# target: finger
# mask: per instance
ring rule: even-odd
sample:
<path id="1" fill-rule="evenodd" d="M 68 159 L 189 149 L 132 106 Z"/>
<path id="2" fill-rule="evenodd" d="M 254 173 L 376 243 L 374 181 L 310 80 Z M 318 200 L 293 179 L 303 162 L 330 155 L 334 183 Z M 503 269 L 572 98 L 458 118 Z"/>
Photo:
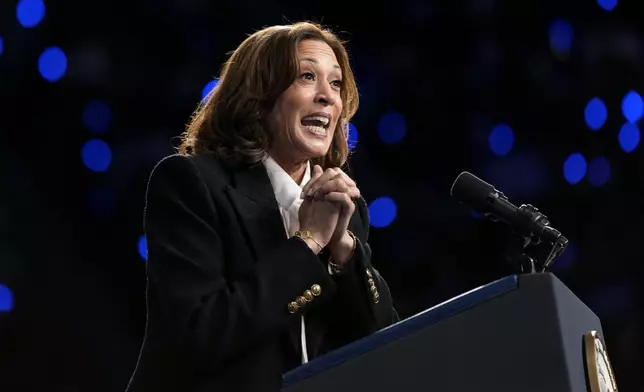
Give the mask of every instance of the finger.
<path id="1" fill-rule="evenodd" d="M 323 173 L 324 172 L 320 165 L 314 165 L 311 175 L 311 177 L 309 181 L 302 187 L 302 194 L 306 196 L 307 193 L 311 187 L 313 185 L 317 182 Z"/>
<path id="2" fill-rule="evenodd" d="M 334 202 L 342 205 L 343 209 L 351 212 L 352 213 L 355 208 L 354 202 L 352 200 L 346 193 L 342 192 L 331 192 L 324 195 L 325 200 L 330 202 Z"/>
<path id="3" fill-rule="evenodd" d="M 310 188 L 319 178 L 323 173 L 323 170 L 320 165 L 314 165 L 311 173 L 311 177 L 309 181 L 302 187 L 302 192 L 300 197 L 303 198 L 307 197 L 306 193 Z"/>
<path id="4" fill-rule="evenodd" d="M 345 193 L 350 189 L 347 185 L 343 180 L 339 178 L 334 179 L 330 180 L 323 184 L 317 189 L 313 195 L 314 199 L 319 199 L 323 198 L 325 194 L 332 192 L 340 192 Z"/>
<path id="5" fill-rule="evenodd" d="M 353 186 L 354 187 L 349 187 L 349 188 L 346 193 L 348 194 L 350 198 L 355 199 L 359 198 L 361 195 L 360 191 L 357 187 Z"/>
<path id="6" fill-rule="evenodd" d="M 335 168 L 340 177 L 351 187 L 355 187 L 357 186 L 354 180 L 350 177 L 344 172 L 339 168 Z"/>
<path id="7" fill-rule="evenodd" d="M 323 199 L 325 194 L 332 192 L 343 192 L 347 194 L 351 199 L 355 199 L 359 198 L 361 194 L 359 189 L 356 187 L 350 187 L 340 179 L 336 178 L 328 182 L 319 188 L 313 196 L 314 199 Z"/>
<path id="8" fill-rule="evenodd" d="M 347 184 L 349 188 L 356 188 L 347 193 L 349 193 L 351 197 L 356 198 L 360 196 L 359 190 L 357 189 L 357 185 L 354 180 L 339 168 L 333 168 L 334 172 L 335 170 L 336 175 L 333 179 L 341 179 Z"/>
<path id="9" fill-rule="evenodd" d="M 323 174 L 318 177 L 315 181 L 307 183 L 308 187 L 305 185 L 306 190 L 303 191 L 305 195 L 309 197 L 313 196 L 318 189 L 326 183 L 340 174 L 334 169 L 330 168 L 325 170 Z"/>

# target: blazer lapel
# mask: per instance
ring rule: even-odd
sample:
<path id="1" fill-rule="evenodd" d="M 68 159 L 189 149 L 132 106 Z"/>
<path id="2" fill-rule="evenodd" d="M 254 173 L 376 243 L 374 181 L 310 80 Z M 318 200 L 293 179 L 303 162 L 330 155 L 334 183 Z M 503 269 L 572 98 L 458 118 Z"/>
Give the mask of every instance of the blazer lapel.
<path id="1" fill-rule="evenodd" d="M 248 241 L 251 246 L 256 259 L 286 236 L 284 225 L 268 175 L 263 165 L 260 164 L 233 172 L 233 184 L 227 188 L 227 192 L 240 218 L 248 236 Z"/>
<path id="2" fill-rule="evenodd" d="M 241 220 L 247 235 L 247 239 L 252 248 L 253 253 L 256 259 L 278 243 L 286 238 L 286 232 L 270 180 L 265 168 L 262 164 L 232 172 L 233 183 L 226 188 L 229 197 Z M 293 319 L 288 328 L 289 339 L 297 355 L 301 355 L 300 338 L 301 329 L 299 317 Z"/>

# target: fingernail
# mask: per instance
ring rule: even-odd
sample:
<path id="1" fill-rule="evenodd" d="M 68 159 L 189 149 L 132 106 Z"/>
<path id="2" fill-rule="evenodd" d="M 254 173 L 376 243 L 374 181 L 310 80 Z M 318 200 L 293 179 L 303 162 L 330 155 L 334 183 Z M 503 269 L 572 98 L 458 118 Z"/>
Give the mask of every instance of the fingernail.
<path id="1" fill-rule="evenodd" d="M 314 194 L 314 190 L 313 189 L 309 189 L 307 193 L 307 196 L 312 196 Z"/>

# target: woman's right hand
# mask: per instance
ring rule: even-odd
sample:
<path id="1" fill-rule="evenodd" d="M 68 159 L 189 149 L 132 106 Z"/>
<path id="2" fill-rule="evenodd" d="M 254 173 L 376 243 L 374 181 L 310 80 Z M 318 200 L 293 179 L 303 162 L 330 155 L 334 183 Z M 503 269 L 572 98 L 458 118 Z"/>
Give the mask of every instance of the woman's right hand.
<path id="1" fill-rule="evenodd" d="M 321 251 L 320 247 L 324 248 L 330 241 L 335 231 L 342 208 L 338 203 L 331 202 L 324 200 L 316 200 L 311 197 L 306 197 L 301 204 L 299 211 L 299 224 L 300 230 L 309 230 L 316 241 L 306 240 L 307 243 L 316 254 Z M 317 165 L 312 174 L 312 179 L 322 175 L 322 170 Z"/>

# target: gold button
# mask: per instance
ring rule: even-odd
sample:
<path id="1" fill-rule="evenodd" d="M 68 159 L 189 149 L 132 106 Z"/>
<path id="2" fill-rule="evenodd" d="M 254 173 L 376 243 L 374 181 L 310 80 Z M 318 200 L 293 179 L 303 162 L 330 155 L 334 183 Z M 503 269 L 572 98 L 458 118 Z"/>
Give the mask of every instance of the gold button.
<path id="1" fill-rule="evenodd" d="M 379 296 L 374 295 L 373 300 L 375 304 L 378 304 L 379 302 Z"/>
<path id="2" fill-rule="evenodd" d="M 288 304 L 288 312 L 292 314 L 297 312 L 299 308 L 299 306 L 297 302 L 293 301 Z"/>
<path id="3" fill-rule="evenodd" d="M 368 284 L 371 286 L 373 286 L 375 283 L 373 279 L 371 278 L 368 279 Z"/>
<path id="4" fill-rule="evenodd" d="M 312 292 L 310 291 L 312 290 L 306 290 L 303 294 L 303 296 L 307 302 L 308 302 L 312 301 L 314 297 Z"/>
<path id="5" fill-rule="evenodd" d="M 372 285 L 370 288 L 371 292 L 373 293 L 377 293 L 378 290 L 377 289 L 375 285 Z"/>
<path id="6" fill-rule="evenodd" d="M 366 276 L 367 274 L 368 278 L 372 278 L 373 275 L 372 274 L 370 270 L 368 269 L 366 269 Z"/>
<path id="7" fill-rule="evenodd" d="M 305 306 L 307 302 L 305 298 L 302 296 L 298 296 L 296 300 L 300 307 L 304 307 Z"/>
<path id="8" fill-rule="evenodd" d="M 314 296 L 318 296 L 320 295 L 322 290 L 320 285 L 316 284 L 315 284 L 311 286 L 311 291 Z"/>

